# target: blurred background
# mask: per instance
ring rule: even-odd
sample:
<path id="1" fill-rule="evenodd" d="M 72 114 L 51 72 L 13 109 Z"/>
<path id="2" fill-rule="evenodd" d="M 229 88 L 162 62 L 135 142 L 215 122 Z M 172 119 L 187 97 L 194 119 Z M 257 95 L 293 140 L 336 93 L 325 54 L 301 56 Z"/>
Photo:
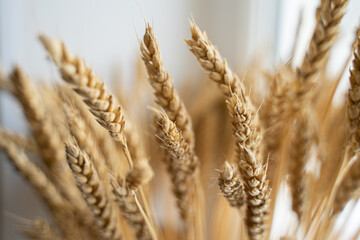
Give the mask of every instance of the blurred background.
<path id="1" fill-rule="evenodd" d="M 19 64 L 34 79 L 52 83 L 58 78 L 55 67 L 46 59 L 46 54 L 36 37 L 40 33 L 62 39 L 73 52 L 83 57 L 110 87 L 115 76 L 121 80 L 124 88 L 130 87 L 134 79 L 136 63 L 139 57 L 138 37 L 143 35 L 145 28 L 145 21 L 149 21 L 153 26 L 161 48 L 165 65 L 174 77 L 175 85 L 180 85 L 182 80 L 191 77 L 201 76 L 201 70 L 195 59 L 188 50 L 183 40 L 190 37 L 188 18 L 192 16 L 201 29 L 206 30 L 210 39 L 228 61 L 230 67 L 235 69 L 244 68 L 253 61 L 260 58 L 265 69 L 273 69 L 282 62 L 289 60 L 300 15 L 303 19 L 300 31 L 298 47 L 293 62 L 301 61 L 315 24 L 315 10 L 319 2 L 311 0 L 230 0 L 224 1 L 214 0 L 178 1 L 156 0 L 110 0 L 106 1 L 84 0 L 73 1 L 69 0 L 58 1 L 38 0 L 0 0 L 0 62 L 5 74 L 9 72 L 14 64 Z M 23 239 L 16 227 L 18 215 L 29 219 L 40 215 L 46 218 L 47 214 L 35 192 L 1 155 L 0 230 L 2 239 Z M 341 26 L 341 31 L 329 64 L 330 73 L 337 73 L 345 61 L 354 37 L 354 30 L 360 21 L 360 0 L 351 0 Z M 18 132 L 28 131 L 20 107 L 8 94 L 0 92 L 0 117 L 1 125 L 8 129 Z M 286 228 L 286 223 L 273 226 L 279 234 Z M 280 212 L 277 216 L 286 219 L 286 212 Z M 348 83 L 344 80 L 341 89 L 346 89 Z M 284 196 L 284 206 L 286 206 L 286 190 Z M 338 95 L 341 100 L 342 93 L 340 90 Z M 281 235 L 274 234 L 274 239 Z"/>

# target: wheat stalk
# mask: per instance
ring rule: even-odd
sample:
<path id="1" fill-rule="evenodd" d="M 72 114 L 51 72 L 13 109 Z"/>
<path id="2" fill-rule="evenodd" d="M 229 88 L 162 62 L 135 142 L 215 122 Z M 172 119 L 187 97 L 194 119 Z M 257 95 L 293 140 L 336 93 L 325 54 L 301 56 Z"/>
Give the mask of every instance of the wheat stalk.
<path id="1" fill-rule="evenodd" d="M 104 239 L 122 239 L 118 220 L 112 204 L 106 195 L 104 187 L 100 181 L 93 164 L 86 153 L 81 150 L 75 143 L 68 141 L 65 145 L 68 164 L 72 170 L 78 186 L 82 193 L 82 194 L 94 216 L 95 222 L 101 233 Z"/>
<path id="2" fill-rule="evenodd" d="M 175 122 L 177 127 L 181 130 L 185 139 L 190 146 L 194 148 L 195 141 L 191 118 L 185 106 L 176 90 L 175 90 L 172 78 L 165 68 L 162 59 L 158 43 L 156 38 L 149 23 L 146 27 L 146 31 L 143 38 L 143 42 L 140 42 L 140 48 L 145 65 L 147 70 L 149 81 L 155 92 L 157 103 L 165 110 L 171 121 Z"/>
<path id="3" fill-rule="evenodd" d="M 244 186 L 240 179 L 239 172 L 238 174 L 237 168 L 235 165 L 231 165 L 226 161 L 224 165 L 224 169 L 220 172 L 220 174 L 218 178 L 218 183 L 221 191 L 224 196 L 228 201 L 231 206 L 237 208 L 241 208 L 244 204 L 246 200 L 246 196 L 244 190 Z"/>

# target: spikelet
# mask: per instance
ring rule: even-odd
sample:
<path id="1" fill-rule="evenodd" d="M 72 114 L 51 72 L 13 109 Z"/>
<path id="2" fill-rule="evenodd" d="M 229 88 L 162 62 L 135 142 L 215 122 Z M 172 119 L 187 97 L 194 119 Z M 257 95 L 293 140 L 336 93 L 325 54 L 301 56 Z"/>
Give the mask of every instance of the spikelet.
<path id="1" fill-rule="evenodd" d="M 79 147 L 72 142 L 68 141 L 66 145 L 67 162 L 72 170 L 75 178 L 84 198 L 85 199 L 95 218 L 95 222 L 101 233 L 104 239 L 122 239 L 120 231 L 120 228 L 117 217 L 112 204 L 106 196 L 104 187 L 100 181 L 93 164 L 86 153 L 82 151 Z"/>
<path id="2" fill-rule="evenodd" d="M 157 102 L 166 112 L 171 121 L 175 122 L 177 127 L 181 130 L 185 139 L 190 146 L 194 148 L 195 140 L 194 133 L 192 127 L 192 122 L 189 114 L 179 95 L 175 89 L 171 75 L 166 70 L 163 63 L 158 43 L 156 38 L 149 23 L 146 27 L 146 31 L 143 38 L 143 42 L 140 43 L 140 48 L 142 55 L 142 57 L 146 67 L 150 83 L 154 89 Z"/>
<path id="3" fill-rule="evenodd" d="M 240 179 L 239 174 L 235 165 L 231 165 L 226 161 L 224 165 L 224 169 L 220 172 L 220 174 L 218 178 L 218 183 L 221 191 L 224 196 L 228 201 L 231 206 L 236 208 L 240 208 L 244 205 L 246 198 L 244 190 L 244 186 Z"/>
<path id="4" fill-rule="evenodd" d="M 198 158 L 183 137 L 181 132 L 179 131 L 174 122 L 172 122 L 165 112 L 164 110 L 154 110 L 155 116 L 155 121 L 157 124 L 156 129 L 156 133 L 159 137 L 161 146 L 165 149 L 169 157 L 164 160 L 173 185 L 173 191 L 177 200 L 177 205 L 179 209 L 181 217 L 185 221 L 189 219 L 189 215 L 193 213 L 191 209 L 191 202 L 194 196 L 195 180 L 199 164 Z"/>

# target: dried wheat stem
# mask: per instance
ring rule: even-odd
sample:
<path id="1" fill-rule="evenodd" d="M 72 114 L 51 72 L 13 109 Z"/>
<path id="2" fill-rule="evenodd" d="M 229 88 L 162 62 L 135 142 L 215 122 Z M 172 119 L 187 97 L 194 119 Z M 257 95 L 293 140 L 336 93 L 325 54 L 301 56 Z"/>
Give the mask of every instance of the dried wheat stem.
<path id="1" fill-rule="evenodd" d="M 26 150 L 30 152 L 37 152 L 39 151 L 38 148 L 36 141 L 32 137 L 28 137 L 11 132 L 4 129 L 0 127 L 0 135 L 4 137 L 12 142 L 18 147 L 22 149 Z"/>
<path id="2" fill-rule="evenodd" d="M 236 93 L 240 98 L 244 98 L 244 102 L 245 100 L 244 87 L 242 83 L 239 79 L 237 75 L 232 72 L 228 67 L 226 60 L 222 58 L 217 50 L 208 39 L 206 33 L 201 31 L 197 26 L 193 20 L 191 20 L 190 25 L 190 30 L 193 38 L 185 41 L 190 48 L 190 50 L 195 56 L 198 60 L 204 70 L 208 72 L 210 78 L 217 83 L 225 95 L 226 96 L 231 98 L 232 93 Z"/>
<path id="3" fill-rule="evenodd" d="M 305 167 L 307 160 L 309 156 L 310 144 L 310 140 L 311 138 L 309 128 L 309 123 L 305 116 L 301 116 L 300 114 L 296 117 L 295 122 L 293 127 L 294 131 L 289 149 L 289 183 L 292 196 L 292 207 L 293 211 L 297 213 L 300 220 L 303 216 L 303 209 L 305 189 L 306 177 Z"/>
<path id="4" fill-rule="evenodd" d="M 93 164 L 86 153 L 82 151 L 79 147 L 72 142 L 68 141 L 66 145 L 67 162 L 72 170 L 75 178 L 84 198 L 85 199 L 95 218 L 95 222 L 101 233 L 104 239 L 121 239 L 120 228 L 117 217 L 112 204 L 106 196 L 104 187 L 100 181 Z"/>
<path id="5" fill-rule="evenodd" d="M 246 224 L 248 228 L 248 232 L 250 239 L 262 239 L 266 233 L 266 219 L 269 212 L 268 207 L 270 191 L 266 174 L 267 170 L 267 166 L 263 163 L 262 156 L 260 152 L 260 146 L 261 134 L 258 125 L 257 116 L 253 109 L 245 104 L 234 94 L 227 102 L 228 108 L 233 125 L 234 134 L 238 148 L 238 165 L 244 184 L 247 201 Z"/>
<path id="6" fill-rule="evenodd" d="M 54 228 L 51 226 L 44 220 L 40 218 L 38 218 L 31 221 L 31 226 L 26 226 L 22 227 L 22 231 L 29 239 L 36 240 L 60 240 L 62 239 Z"/>
<path id="7" fill-rule="evenodd" d="M 121 179 L 116 180 L 113 176 L 111 179 L 111 184 L 113 188 L 113 192 L 116 198 L 119 207 L 122 211 L 124 217 L 132 228 L 134 229 L 136 237 L 140 240 L 151 239 L 157 239 L 154 228 L 148 219 L 145 213 L 142 209 L 141 205 L 137 204 L 135 200 L 136 195 L 131 193 L 132 190 L 128 187 L 125 181 L 121 181 Z"/>
<path id="8" fill-rule="evenodd" d="M 163 63 L 158 43 L 156 38 L 149 23 L 146 27 L 146 31 L 143 38 L 143 42 L 140 43 L 140 47 L 143 60 L 147 70 L 149 81 L 155 92 L 157 103 L 165 110 L 171 121 L 175 122 L 177 127 L 182 131 L 185 139 L 190 146 L 194 148 L 195 139 L 190 116 L 186 108 L 179 95 L 175 89 L 171 75 L 166 70 Z"/>
<path id="9" fill-rule="evenodd" d="M 231 206 L 237 208 L 241 208 L 245 202 L 246 198 L 244 190 L 244 186 L 240 179 L 239 172 L 238 174 L 237 167 L 234 165 L 230 165 L 226 160 L 224 167 L 224 168 L 220 173 L 219 177 L 218 178 L 218 182 L 220 189 L 224 196 L 228 201 Z"/>
<path id="10" fill-rule="evenodd" d="M 188 221 L 193 213 L 191 209 L 191 203 L 195 193 L 195 179 L 197 172 L 198 174 L 199 163 L 198 159 L 191 147 L 189 146 L 176 126 L 174 122 L 172 122 L 164 110 L 154 110 L 155 116 L 155 120 L 157 124 L 156 128 L 158 137 L 159 137 L 161 146 L 165 149 L 169 157 L 164 160 L 173 185 L 173 191 L 177 200 L 177 204 L 181 216 L 184 221 Z"/>
<path id="11" fill-rule="evenodd" d="M 302 64 L 300 68 L 297 69 L 297 77 L 300 82 L 303 83 L 311 82 L 315 74 L 319 72 L 323 66 L 326 61 L 327 57 L 339 31 L 339 26 L 342 19 L 345 13 L 345 9 L 348 3 L 348 0 L 330 0 L 325 2 L 318 8 L 317 13 L 317 22 L 307 51 Z"/>

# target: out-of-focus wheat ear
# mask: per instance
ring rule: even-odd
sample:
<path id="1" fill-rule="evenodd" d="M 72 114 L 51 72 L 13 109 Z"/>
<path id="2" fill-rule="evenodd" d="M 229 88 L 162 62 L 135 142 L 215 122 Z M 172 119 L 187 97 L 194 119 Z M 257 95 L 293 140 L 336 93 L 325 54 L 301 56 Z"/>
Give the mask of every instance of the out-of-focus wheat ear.
<path id="1" fill-rule="evenodd" d="M 37 219 L 32 220 L 30 225 L 24 226 L 21 227 L 21 231 L 25 234 L 24 235 L 30 239 L 35 240 L 59 240 L 63 239 L 61 237 L 53 227 L 49 225 L 46 221 L 40 218 L 35 218 Z"/>
<path id="2" fill-rule="evenodd" d="M 175 90 L 172 77 L 167 71 L 164 66 L 161 55 L 158 43 L 151 26 L 147 24 L 145 33 L 143 38 L 143 42 L 140 42 L 140 48 L 145 65 L 147 70 L 149 81 L 153 88 L 154 89 L 157 103 L 165 110 L 171 121 L 175 122 L 177 127 L 183 132 L 183 135 L 188 144 L 193 148 L 195 143 L 195 139 L 192 125 L 192 121 L 186 108 L 177 91 Z"/>
<path id="3" fill-rule="evenodd" d="M 97 173 L 92 162 L 86 153 L 82 151 L 76 143 L 76 139 L 70 139 L 65 145 L 68 164 L 72 170 L 78 186 L 83 195 L 84 198 L 93 214 L 95 219 L 95 223 L 104 239 L 122 239 L 120 227 L 116 213 L 113 208 L 111 201 L 107 198 L 103 184 L 100 181 Z"/>
<path id="4" fill-rule="evenodd" d="M 117 100 L 113 95 L 109 93 L 104 83 L 99 78 L 92 69 L 86 66 L 85 62 L 78 57 L 73 57 L 69 51 L 62 42 L 40 35 L 39 38 L 45 48 L 58 68 L 63 80 L 73 85 L 74 91 L 80 95 L 89 108 L 89 110 L 95 117 L 101 126 L 108 130 L 111 137 L 122 144 L 123 149 L 131 168 L 133 164 L 128 149 L 126 139 L 124 132 L 125 128 L 125 120 L 122 109 Z"/>
<path id="5" fill-rule="evenodd" d="M 30 137 L 27 137 L 19 134 L 13 133 L 15 132 L 8 131 L 0 127 L 0 135 L 14 143 L 15 145 L 21 149 L 23 149 L 30 152 L 36 153 L 39 151 L 38 148 L 37 144 L 34 138 Z"/>
<path id="6" fill-rule="evenodd" d="M 309 46 L 304 58 L 301 66 L 297 70 L 297 78 L 300 84 L 306 84 L 311 83 L 314 79 L 315 75 L 320 72 L 326 63 L 331 49 L 338 34 L 339 28 L 340 23 L 345 13 L 345 9 L 348 3 L 348 0 L 329 0 L 320 5 L 317 11 L 317 21 L 312 37 L 310 41 Z M 300 88 L 300 94 L 305 94 L 309 89 L 309 85 L 304 85 L 308 88 Z"/>
<path id="7" fill-rule="evenodd" d="M 232 93 L 236 93 L 240 98 L 245 98 L 242 100 L 246 101 L 244 90 L 244 86 L 236 74 L 234 74 L 228 66 L 226 60 L 222 58 L 220 54 L 217 50 L 208 39 L 206 33 L 201 31 L 195 23 L 193 19 L 190 22 L 190 28 L 192 39 L 186 40 L 185 41 L 189 47 L 191 52 L 194 54 L 205 71 L 208 72 L 209 77 L 218 84 L 225 96 L 230 98 L 232 97 Z"/>
<path id="8" fill-rule="evenodd" d="M 51 168 L 54 165 L 59 164 L 64 161 L 65 157 L 63 149 L 63 145 L 58 132 L 53 126 L 51 120 L 47 118 L 45 109 L 41 102 L 40 98 L 33 85 L 20 67 L 16 66 L 11 74 L 10 78 L 15 88 L 15 95 L 21 104 L 27 119 L 31 127 L 41 155 L 46 165 Z"/>
<path id="9" fill-rule="evenodd" d="M 2 135 L 0 135 L 0 147 L 8 156 L 10 161 L 21 175 L 23 175 L 30 184 L 36 189 L 38 193 L 45 202 L 49 208 L 55 219 L 56 223 L 62 232 L 65 237 L 71 237 L 71 235 L 80 239 L 84 239 L 84 236 L 78 224 L 74 220 L 74 216 L 72 210 L 72 205 L 64 199 L 54 185 L 48 178 L 35 164 L 30 161 L 23 151 L 16 147 L 16 146 L 11 140 L 7 139 Z"/>
<path id="10" fill-rule="evenodd" d="M 244 186 L 240 179 L 240 177 L 236 166 L 232 164 L 233 165 L 230 164 L 226 161 L 224 165 L 224 169 L 220 172 L 218 179 L 218 183 L 221 191 L 224 196 L 228 201 L 231 206 L 237 208 L 241 208 L 244 204 L 246 200 L 246 194 L 245 196 Z"/>
<path id="11" fill-rule="evenodd" d="M 177 127 L 174 122 L 172 122 L 164 110 L 160 110 L 154 109 L 154 118 L 156 125 L 156 133 L 159 139 L 160 146 L 165 149 L 167 156 L 165 159 L 165 163 L 173 185 L 173 191 L 177 200 L 177 204 L 181 217 L 186 223 L 194 213 L 194 209 L 192 209 L 192 202 L 194 197 L 195 185 L 195 178 L 199 168 L 199 161 L 192 148 L 187 143 L 183 137 L 181 132 Z"/>
<path id="12" fill-rule="evenodd" d="M 0 90 L 8 91 L 10 93 L 14 93 L 14 89 L 15 90 L 13 85 L 12 84 L 8 79 L 4 71 L 0 65 Z"/>
<path id="13" fill-rule="evenodd" d="M 136 203 L 136 196 L 134 192 L 129 187 L 125 181 L 120 179 L 121 178 L 116 179 L 112 176 L 110 179 L 114 194 L 116 198 L 117 203 L 122 212 L 123 216 L 129 224 L 133 229 L 135 233 L 136 238 L 140 240 L 144 240 L 157 239 L 156 234 L 154 228 L 145 214 L 144 210 L 140 209 L 142 207 Z"/>
<path id="14" fill-rule="evenodd" d="M 299 219 L 301 219 L 303 216 L 304 195 L 306 190 L 306 175 L 305 168 L 309 155 L 310 148 L 311 144 L 311 134 L 308 120 L 305 115 L 299 114 L 296 118 L 293 127 L 294 131 L 291 139 L 291 143 L 289 147 L 289 179 L 289 184 L 292 196 L 292 207 L 293 211 L 297 213 Z"/>
<path id="15" fill-rule="evenodd" d="M 86 206 L 82 199 L 73 179 L 70 170 L 66 167 L 64 150 L 64 146 L 58 131 L 54 126 L 51 120 L 47 115 L 48 114 L 37 93 L 35 88 L 20 67 L 16 66 L 11 74 L 10 78 L 15 88 L 14 94 L 21 104 L 26 117 L 30 125 L 42 159 L 51 172 L 49 176 L 53 182 L 65 197 L 68 200 L 72 203 L 79 215 L 83 215 L 87 211 Z"/>
<path id="16" fill-rule="evenodd" d="M 360 146 L 360 106 L 359 108 L 360 100 L 360 36 L 358 31 L 357 40 L 355 45 L 354 54 L 354 58 L 352 62 L 352 67 L 350 70 L 350 88 L 347 95 L 347 109 L 346 113 L 347 121 L 347 141 L 351 151 L 350 156 L 352 156 L 357 152 L 359 152 Z M 351 169 L 343 181 L 342 185 L 339 189 L 335 200 L 334 207 L 334 213 L 340 212 L 349 200 L 353 197 L 355 192 L 359 189 L 360 183 L 360 164 L 358 160 Z"/>
<path id="17" fill-rule="evenodd" d="M 138 188 L 143 185 L 146 185 L 153 177 L 154 173 L 149 163 L 149 160 L 145 151 L 144 143 L 141 138 L 140 133 L 138 128 L 133 121 L 127 121 L 125 132 L 128 142 L 127 140 L 129 151 L 133 160 L 134 165 L 133 169 L 129 170 L 126 177 L 126 181 L 130 188 L 134 190 Z"/>
<path id="18" fill-rule="evenodd" d="M 262 134 L 258 125 L 257 115 L 251 107 L 242 102 L 236 94 L 234 94 L 227 102 L 229 112 L 233 125 L 233 130 L 238 150 L 237 164 L 244 184 L 247 201 L 246 217 L 245 221 L 250 239 L 262 239 L 267 233 L 267 218 L 269 211 L 270 189 L 268 185 L 267 172 L 267 164 L 263 161 L 261 152 L 260 151 Z"/>

